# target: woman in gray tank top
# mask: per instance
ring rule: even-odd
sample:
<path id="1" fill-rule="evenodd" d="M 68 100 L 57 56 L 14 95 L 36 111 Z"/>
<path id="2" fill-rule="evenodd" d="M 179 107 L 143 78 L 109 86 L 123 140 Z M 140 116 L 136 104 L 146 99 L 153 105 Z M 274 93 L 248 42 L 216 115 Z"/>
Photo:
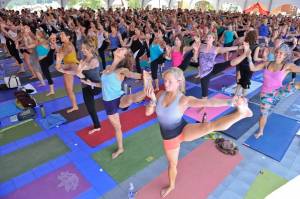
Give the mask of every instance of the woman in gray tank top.
<path id="1" fill-rule="evenodd" d="M 151 100 L 149 104 L 146 108 L 146 115 L 150 115 L 156 112 L 163 140 L 163 144 L 169 165 L 169 186 L 162 189 L 161 196 L 164 197 L 172 191 L 175 187 L 175 181 L 177 173 L 177 165 L 181 142 L 188 141 L 192 141 L 215 131 L 224 131 L 240 120 L 247 117 L 252 117 L 252 112 L 248 107 L 246 99 L 236 97 L 228 100 L 222 99 L 198 99 L 192 96 L 186 96 L 183 94 L 185 90 L 185 81 L 183 73 L 179 68 L 171 68 L 164 73 L 163 77 L 164 81 L 165 91 L 160 91 L 155 95 L 154 90 L 151 84 L 145 84 L 145 90 L 148 96 Z M 204 123 L 189 124 L 183 119 L 183 115 L 186 110 L 191 107 L 197 108 L 206 107 L 215 107 L 228 106 L 232 105 L 237 107 L 237 111 L 229 115 L 223 117 L 215 121 Z M 149 74 L 147 75 L 150 80 L 151 83 L 151 78 Z"/>

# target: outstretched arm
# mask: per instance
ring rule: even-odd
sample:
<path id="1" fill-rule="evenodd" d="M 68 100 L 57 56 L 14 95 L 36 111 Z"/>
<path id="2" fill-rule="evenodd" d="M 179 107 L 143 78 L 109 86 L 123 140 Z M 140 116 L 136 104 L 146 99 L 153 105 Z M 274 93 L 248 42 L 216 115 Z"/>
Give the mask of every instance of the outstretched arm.
<path id="1" fill-rule="evenodd" d="M 185 101 L 184 105 L 185 104 L 187 108 L 190 107 L 194 108 L 209 107 L 216 107 L 229 106 L 234 105 L 236 99 L 235 98 L 229 99 L 199 99 L 195 97 L 191 96 L 187 96 L 189 97 L 186 97 Z"/>

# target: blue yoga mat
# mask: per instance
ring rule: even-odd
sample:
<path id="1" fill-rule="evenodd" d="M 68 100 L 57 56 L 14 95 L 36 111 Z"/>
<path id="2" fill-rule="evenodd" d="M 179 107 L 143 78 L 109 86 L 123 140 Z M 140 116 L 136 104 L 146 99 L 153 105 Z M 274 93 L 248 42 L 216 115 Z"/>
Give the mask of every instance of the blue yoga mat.
<path id="1" fill-rule="evenodd" d="M 186 91 L 186 96 L 193 96 L 197 98 L 202 98 L 202 92 L 201 87 L 195 86 L 191 88 Z M 209 90 L 208 93 L 208 95 L 212 94 L 213 92 Z"/>
<path id="2" fill-rule="evenodd" d="M 12 99 L 15 99 L 15 95 L 13 94 L 18 90 L 16 89 L 9 89 L 7 90 L 1 90 L 0 93 L 0 102 L 4 102 Z"/>
<path id="3" fill-rule="evenodd" d="M 257 139 L 252 135 L 245 141 L 244 145 L 245 145 L 265 155 L 270 157 L 275 160 L 281 161 L 284 155 L 292 141 L 295 135 L 300 127 L 300 123 L 295 120 L 288 118 L 278 114 L 272 113 L 269 117 L 266 126 L 264 130 L 264 135 L 258 139 Z"/>
<path id="4" fill-rule="evenodd" d="M 67 122 L 67 120 L 60 114 L 52 114 L 50 115 L 45 118 L 38 119 L 38 121 L 44 129 L 49 129 L 54 128 L 58 126 Z"/>
<path id="5" fill-rule="evenodd" d="M 2 103 L 0 106 L 0 118 L 3 118 L 11 116 L 16 114 L 20 112 L 21 110 L 17 108 L 15 102 L 5 102 L 7 103 Z"/>
<path id="6" fill-rule="evenodd" d="M 249 118 L 246 118 L 236 123 L 227 130 L 223 132 L 225 134 L 235 139 L 238 139 L 245 133 L 254 125 L 259 121 L 260 113 L 260 107 L 257 105 L 250 103 L 249 102 L 249 107 L 252 111 L 253 113 L 253 117 Z"/>
<path id="7" fill-rule="evenodd" d="M 209 88 L 210 88 L 217 91 L 221 91 L 224 86 L 226 88 L 234 84 L 235 82 L 236 84 L 236 77 L 232 75 L 223 75 L 221 76 L 220 76 L 212 80 L 210 80 Z"/>

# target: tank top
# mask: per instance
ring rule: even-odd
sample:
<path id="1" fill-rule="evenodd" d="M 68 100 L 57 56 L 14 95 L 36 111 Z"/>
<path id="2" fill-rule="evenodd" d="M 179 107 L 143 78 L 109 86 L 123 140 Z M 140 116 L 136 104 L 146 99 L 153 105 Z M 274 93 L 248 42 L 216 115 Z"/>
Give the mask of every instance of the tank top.
<path id="1" fill-rule="evenodd" d="M 49 51 L 49 49 L 42 45 L 37 45 L 36 48 L 37 53 L 38 57 L 42 57 L 47 56 L 47 55 Z"/>
<path id="2" fill-rule="evenodd" d="M 216 48 L 214 47 L 207 52 L 204 52 L 205 48 L 201 48 L 200 50 L 199 57 L 199 63 L 200 67 L 199 68 L 199 74 L 201 78 L 207 76 L 213 69 L 215 63 L 215 59 L 217 55 Z"/>
<path id="3" fill-rule="evenodd" d="M 165 130 L 171 130 L 175 129 L 179 126 L 181 125 L 183 114 L 179 109 L 179 103 L 180 99 L 183 95 L 183 94 L 179 92 L 176 97 L 174 101 L 166 107 L 162 106 L 164 105 L 162 104 L 166 95 L 166 92 L 164 92 L 160 97 L 157 104 L 156 109 L 157 118 L 161 128 Z M 164 136 L 162 137 L 168 137 L 168 135 Z M 165 132 L 167 131 L 163 131 L 161 132 Z"/>
<path id="4" fill-rule="evenodd" d="M 124 94 L 124 91 L 122 89 L 122 81 L 118 79 L 117 74 L 114 72 L 110 72 L 112 73 L 103 73 L 101 77 L 102 93 L 104 102 L 105 101 L 111 101 L 120 97 Z"/>
<path id="5" fill-rule="evenodd" d="M 271 93 L 278 89 L 282 87 L 282 83 L 285 77 L 285 72 L 283 71 L 284 65 L 282 66 L 281 70 L 273 72 L 269 70 L 268 69 L 268 68 L 271 63 L 270 63 L 266 69 L 264 69 L 263 76 L 264 78 L 262 88 L 262 93 Z"/>
<path id="6" fill-rule="evenodd" d="M 160 57 L 160 56 L 163 52 L 163 49 L 159 46 L 161 45 L 156 44 L 152 44 L 150 47 L 150 57 L 151 61 L 155 61 L 156 59 Z"/>
<path id="7" fill-rule="evenodd" d="M 120 42 L 118 36 L 116 35 L 117 36 L 112 36 L 110 33 L 109 37 L 110 43 L 110 48 L 112 49 L 116 49 L 120 46 Z"/>
<path id="8" fill-rule="evenodd" d="M 76 52 L 74 51 L 66 55 L 63 59 L 64 64 L 78 64 L 79 62 L 77 59 Z"/>
<path id="9" fill-rule="evenodd" d="M 228 30 L 224 32 L 224 44 L 228 44 L 234 41 L 234 32 L 232 31 L 228 31 Z"/>
<path id="10" fill-rule="evenodd" d="M 172 51 L 171 55 L 172 65 L 173 67 L 177 67 L 181 64 L 183 60 L 183 56 L 182 52 L 178 51 Z"/>
<path id="11" fill-rule="evenodd" d="M 259 28 L 259 36 L 269 37 L 267 36 L 269 36 L 269 30 L 267 25 L 262 24 Z"/>

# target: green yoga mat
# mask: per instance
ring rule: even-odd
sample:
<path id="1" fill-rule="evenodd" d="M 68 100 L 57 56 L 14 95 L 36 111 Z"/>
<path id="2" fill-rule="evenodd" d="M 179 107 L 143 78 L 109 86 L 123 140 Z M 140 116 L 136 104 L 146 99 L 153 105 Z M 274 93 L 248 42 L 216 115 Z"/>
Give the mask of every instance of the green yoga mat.
<path id="1" fill-rule="evenodd" d="M 22 174 L 27 171 L 59 156 L 69 151 L 69 148 L 56 136 L 54 136 L 33 144 L 21 149 L 0 157 L 0 183 L 4 182 L 12 178 Z"/>
<path id="2" fill-rule="evenodd" d="M 34 96 L 34 97 L 37 101 L 38 103 L 42 103 L 46 102 L 60 98 L 65 97 L 67 94 L 65 88 L 57 88 L 59 89 L 55 90 L 55 95 L 47 96 L 46 95 L 48 92 L 49 91 L 45 92 L 39 93 L 35 95 Z M 81 91 L 81 84 L 78 84 L 74 86 L 74 93 L 77 93 Z"/>
<path id="3" fill-rule="evenodd" d="M 125 139 L 124 138 L 124 142 L 125 152 L 113 161 L 111 157 L 112 153 L 116 148 L 115 144 L 100 151 L 93 154 L 93 158 L 99 163 L 102 168 L 119 183 L 125 180 L 145 167 L 158 158 L 163 155 L 162 141 L 161 136 L 159 130 L 159 125 L 155 124 Z"/>
<path id="4" fill-rule="evenodd" d="M 259 173 L 254 182 L 251 186 L 247 193 L 245 197 L 245 199 L 263 199 L 272 192 L 278 188 L 283 185 L 287 182 L 287 180 L 267 170 L 264 170 Z"/>
<path id="5" fill-rule="evenodd" d="M 42 129 L 34 120 L 30 119 L 30 120 L 25 121 L 17 124 L 15 125 L 0 129 L 0 146 L 4 145 L 17 140 L 25 137 L 39 132 L 43 130 Z"/>

